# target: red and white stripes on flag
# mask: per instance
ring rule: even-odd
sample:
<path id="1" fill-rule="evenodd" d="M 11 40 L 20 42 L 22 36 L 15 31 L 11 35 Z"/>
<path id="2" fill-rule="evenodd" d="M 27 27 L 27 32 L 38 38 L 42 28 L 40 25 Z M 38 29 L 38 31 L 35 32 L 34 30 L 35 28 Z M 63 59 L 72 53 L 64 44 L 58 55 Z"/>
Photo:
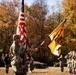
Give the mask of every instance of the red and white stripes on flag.
<path id="1" fill-rule="evenodd" d="M 23 12 L 20 12 L 18 22 L 17 30 L 16 34 L 20 35 L 21 37 L 21 39 L 20 39 L 24 47 L 24 44 L 26 47 L 26 26 L 24 14 Z"/>

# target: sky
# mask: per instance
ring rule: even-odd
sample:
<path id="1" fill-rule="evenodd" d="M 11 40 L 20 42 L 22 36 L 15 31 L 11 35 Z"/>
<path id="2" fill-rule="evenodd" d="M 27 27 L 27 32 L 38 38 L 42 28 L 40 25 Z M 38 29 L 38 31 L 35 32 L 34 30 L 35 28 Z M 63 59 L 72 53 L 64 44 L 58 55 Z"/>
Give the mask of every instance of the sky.
<path id="1" fill-rule="evenodd" d="M 57 11 L 57 5 L 56 7 L 57 1 L 61 2 L 60 3 L 60 5 L 63 0 L 51 0 L 46 0 L 48 7 L 49 12 L 51 13 L 52 9 L 51 11 L 51 6 L 55 6 L 54 11 Z M 35 0 L 24 0 L 25 4 L 28 4 L 26 5 L 31 6 Z M 0 0 L 1 3 L 2 0 Z M 11 0 L 7 0 L 9 1 Z M 21 1 L 22 0 L 20 0 L 20 1 Z"/>
<path id="2" fill-rule="evenodd" d="M 50 8 L 50 6 L 56 5 L 56 1 L 60 1 L 60 3 L 64 0 L 46 0 L 46 1 Z M 30 6 L 31 5 L 32 5 L 35 0 L 24 0 L 26 4 Z M 0 0 L 1 3 L 2 0 Z M 11 0 L 6 0 L 9 1 Z M 21 1 L 22 0 L 20 0 L 20 1 Z"/>
<path id="3" fill-rule="evenodd" d="M 48 5 L 53 6 L 51 5 L 56 5 L 56 1 L 58 1 L 62 2 L 64 0 L 46 0 Z M 28 3 L 26 4 L 30 6 L 35 0 L 24 0 L 26 2 L 24 3 Z"/>
<path id="4" fill-rule="evenodd" d="M 48 6 L 49 14 L 53 13 L 52 12 L 52 11 L 51 7 L 54 6 L 55 6 L 54 11 L 57 11 L 57 1 L 59 1 L 60 4 L 60 6 L 63 0 L 51 0 L 46 0 Z M 26 4 L 29 6 L 31 6 L 35 0 L 23 0 L 25 1 L 25 5 Z"/>
<path id="5" fill-rule="evenodd" d="M 51 7 L 54 6 L 55 6 L 54 8 L 54 12 L 55 11 L 59 10 L 57 8 L 57 1 L 59 1 L 60 4 L 60 6 L 63 0 L 51 0 L 46 0 L 48 6 L 49 14 L 49 16 L 52 12 L 52 11 Z M 28 6 L 32 5 L 35 0 L 23 0 L 26 2 L 24 3 L 28 5 Z"/>

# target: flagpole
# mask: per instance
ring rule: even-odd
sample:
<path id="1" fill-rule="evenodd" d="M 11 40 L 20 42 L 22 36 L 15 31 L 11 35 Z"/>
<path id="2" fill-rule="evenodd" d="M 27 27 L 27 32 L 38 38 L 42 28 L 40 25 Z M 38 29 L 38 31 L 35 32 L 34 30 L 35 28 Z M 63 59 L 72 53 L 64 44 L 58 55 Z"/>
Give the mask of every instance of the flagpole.
<path id="1" fill-rule="evenodd" d="M 22 2 L 21 11 L 24 12 L 24 0 L 22 0 Z"/>
<path id="2" fill-rule="evenodd" d="M 42 43 L 36 48 L 38 49 L 39 48 L 45 43 L 45 40 L 47 40 L 49 36 L 47 36 L 44 40 L 43 42 L 42 40 Z M 33 51 L 33 52 L 31 55 L 35 54 L 33 53 L 35 52 L 37 51 Z M 31 49 L 34 50 L 36 49 Z"/>
<path id="3" fill-rule="evenodd" d="M 44 40 L 43 42 L 42 40 L 42 43 L 36 48 L 38 48 L 44 44 L 45 43 L 45 40 L 47 40 L 49 36 L 47 36 Z"/>
<path id="4" fill-rule="evenodd" d="M 44 40 L 37 48 L 40 48 L 45 42 L 45 40 L 47 40 L 49 36 L 50 39 L 49 34 Z M 60 24 L 60 25 L 64 22 L 65 23 L 67 19 L 64 19 Z M 35 51 L 31 54 L 32 55 Z M 59 26 L 56 28 L 57 29 Z M 51 41 L 52 41 L 52 40 L 51 39 Z"/>

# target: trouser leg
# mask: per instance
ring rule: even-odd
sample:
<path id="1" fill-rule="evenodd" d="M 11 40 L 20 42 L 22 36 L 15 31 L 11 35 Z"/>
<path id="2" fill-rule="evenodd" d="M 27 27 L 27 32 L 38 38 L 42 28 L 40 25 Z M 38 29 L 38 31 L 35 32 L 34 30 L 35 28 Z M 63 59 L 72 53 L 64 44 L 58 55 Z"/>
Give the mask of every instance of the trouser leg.
<path id="1" fill-rule="evenodd" d="M 9 67 L 9 65 L 6 65 L 6 73 L 8 73 Z"/>
<path id="2" fill-rule="evenodd" d="M 14 75 L 25 75 L 22 73 L 14 73 Z"/>
<path id="3" fill-rule="evenodd" d="M 28 73 L 24 72 L 23 75 L 26 75 Z"/>

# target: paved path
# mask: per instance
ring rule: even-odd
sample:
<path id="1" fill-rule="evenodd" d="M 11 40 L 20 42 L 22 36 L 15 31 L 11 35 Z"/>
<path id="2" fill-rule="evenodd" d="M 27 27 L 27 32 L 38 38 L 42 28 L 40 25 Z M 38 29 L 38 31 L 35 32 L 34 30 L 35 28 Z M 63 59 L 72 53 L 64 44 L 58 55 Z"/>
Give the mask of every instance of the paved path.
<path id="1" fill-rule="evenodd" d="M 69 73 L 67 68 L 64 68 L 64 72 L 62 72 L 60 71 L 60 67 L 49 67 L 45 69 L 35 69 L 31 72 L 33 73 L 27 73 L 27 75 L 73 75 L 75 74 L 71 74 Z M 14 75 L 13 72 L 12 68 L 10 66 L 9 73 L 10 74 L 6 74 L 5 72 L 5 68 L 1 67 L 0 68 L 0 75 Z"/>

